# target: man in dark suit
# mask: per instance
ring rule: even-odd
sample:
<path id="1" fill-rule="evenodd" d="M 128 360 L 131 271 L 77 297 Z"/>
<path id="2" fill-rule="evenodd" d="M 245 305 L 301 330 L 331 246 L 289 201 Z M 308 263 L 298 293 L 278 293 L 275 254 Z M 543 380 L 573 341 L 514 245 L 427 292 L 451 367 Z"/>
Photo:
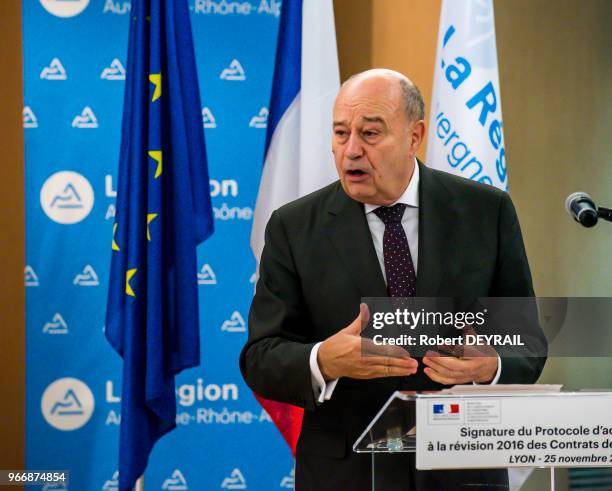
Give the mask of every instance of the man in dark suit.
<path id="1" fill-rule="evenodd" d="M 418 89 L 404 75 L 388 70 L 371 70 L 354 76 L 342 86 L 334 108 L 333 151 L 340 180 L 276 210 L 267 224 L 265 244 L 260 263 L 260 275 L 249 317 L 249 339 L 240 356 L 240 367 L 247 384 L 262 397 L 304 407 L 304 419 L 296 454 L 296 491 L 365 490 L 371 487 L 370 456 L 352 453 L 352 445 L 394 390 L 434 390 L 460 383 L 534 383 L 537 379 L 545 361 L 532 355 L 546 344 L 539 327 L 529 332 L 533 345 L 524 347 L 523 357 L 502 358 L 498 356 L 442 357 L 432 352 L 417 361 L 406 352 L 397 357 L 383 350 L 376 356 L 362 356 L 360 332 L 364 313 L 360 298 L 393 296 L 452 297 L 468 293 L 473 297 L 533 297 L 532 282 L 516 213 L 506 192 L 430 169 L 417 162 L 416 154 L 424 136 L 424 104 Z M 381 460 L 381 490 L 458 489 L 478 483 L 480 489 L 503 489 L 508 486 L 506 471 L 415 472 L 413 455 L 400 454 Z"/>

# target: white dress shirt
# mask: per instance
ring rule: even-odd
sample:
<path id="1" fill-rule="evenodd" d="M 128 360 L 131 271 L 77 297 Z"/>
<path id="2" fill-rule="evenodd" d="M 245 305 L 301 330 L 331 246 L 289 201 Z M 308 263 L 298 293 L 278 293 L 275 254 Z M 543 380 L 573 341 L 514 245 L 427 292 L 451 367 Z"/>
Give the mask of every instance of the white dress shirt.
<path id="1" fill-rule="evenodd" d="M 414 172 L 407 187 L 398 200 L 389 206 L 399 203 L 407 205 L 402 218 L 401 223 L 406 235 L 415 271 L 418 275 L 418 231 L 419 219 L 418 214 L 419 192 L 419 167 L 415 158 Z M 316 402 L 321 403 L 330 399 L 339 379 L 335 379 L 327 382 L 322 375 L 317 360 L 318 351 L 321 341 L 312 348 L 309 360 L 311 372 L 311 380 Z M 373 211 L 380 206 L 365 203 L 364 209 L 379 264 L 386 284 L 386 274 L 384 264 L 383 239 L 385 224 Z M 491 384 L 496 384 L 501 373 L 501 361 L 498 356 L 498 367 L 496 375 Z"/>

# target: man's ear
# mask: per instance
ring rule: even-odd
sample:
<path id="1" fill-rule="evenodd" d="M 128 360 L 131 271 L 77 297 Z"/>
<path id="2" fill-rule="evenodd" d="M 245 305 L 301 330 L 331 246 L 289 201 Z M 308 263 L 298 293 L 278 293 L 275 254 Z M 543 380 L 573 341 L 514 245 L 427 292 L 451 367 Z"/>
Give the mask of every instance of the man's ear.
<path id="1" fill-rule="evenodd" d="M 420 120 L 413 123 L 412 126 L 411 137 L 410 135 L 411 140 L 410 144 L 412 152 L 416 154 L 424 138 L 425 130 L 425 124 L 423 120 Z"/>

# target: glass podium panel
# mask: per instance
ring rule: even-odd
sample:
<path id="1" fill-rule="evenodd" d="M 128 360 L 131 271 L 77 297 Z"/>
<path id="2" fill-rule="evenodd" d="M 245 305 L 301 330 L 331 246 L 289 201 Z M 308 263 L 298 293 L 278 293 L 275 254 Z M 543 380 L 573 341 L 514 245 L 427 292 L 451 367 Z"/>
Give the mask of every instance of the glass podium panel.
<path id="1" fill-rule="evenodd" d="M 416 452 L 416 392 L 395 392 L 379 412 L 353 446 L 353 451 L 360 453 L 383 453 Z"/>
<path id="2" fill-rule="evenodd" d="M 413 480 L 415 465 L 416 439 L 416 392 L 395 392 L 383 407 L 358 439 L 353 446 L 353 451 L 357 453 L 370 454 L 371 476 L 371 483 L 364 483 L 364 487 L 373 491 L 400 491 L 414 489 Z"/>

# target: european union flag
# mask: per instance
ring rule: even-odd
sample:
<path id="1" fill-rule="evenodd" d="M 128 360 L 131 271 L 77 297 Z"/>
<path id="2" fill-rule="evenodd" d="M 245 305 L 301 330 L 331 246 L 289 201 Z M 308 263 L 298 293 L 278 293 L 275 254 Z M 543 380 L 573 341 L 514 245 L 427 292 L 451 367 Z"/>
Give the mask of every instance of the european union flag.
<path id="1" fill-rule="evenodd" d="M 126 84 L 117 194 L 116 220 L 113 231 L 111 271 L 107 310 L 106 337 L 123 359 L 122 405 L 119 460 L 120 491 L 129 491 L 145 469 L 150 451 L 157 440 L 175 427 L 176 405 L 174 376 L 182 370 L 199 364 L 199 333 L 196 246 L 213 232 L 213 224 L 198 84 L 187 0 L 132 0 Z"/>

